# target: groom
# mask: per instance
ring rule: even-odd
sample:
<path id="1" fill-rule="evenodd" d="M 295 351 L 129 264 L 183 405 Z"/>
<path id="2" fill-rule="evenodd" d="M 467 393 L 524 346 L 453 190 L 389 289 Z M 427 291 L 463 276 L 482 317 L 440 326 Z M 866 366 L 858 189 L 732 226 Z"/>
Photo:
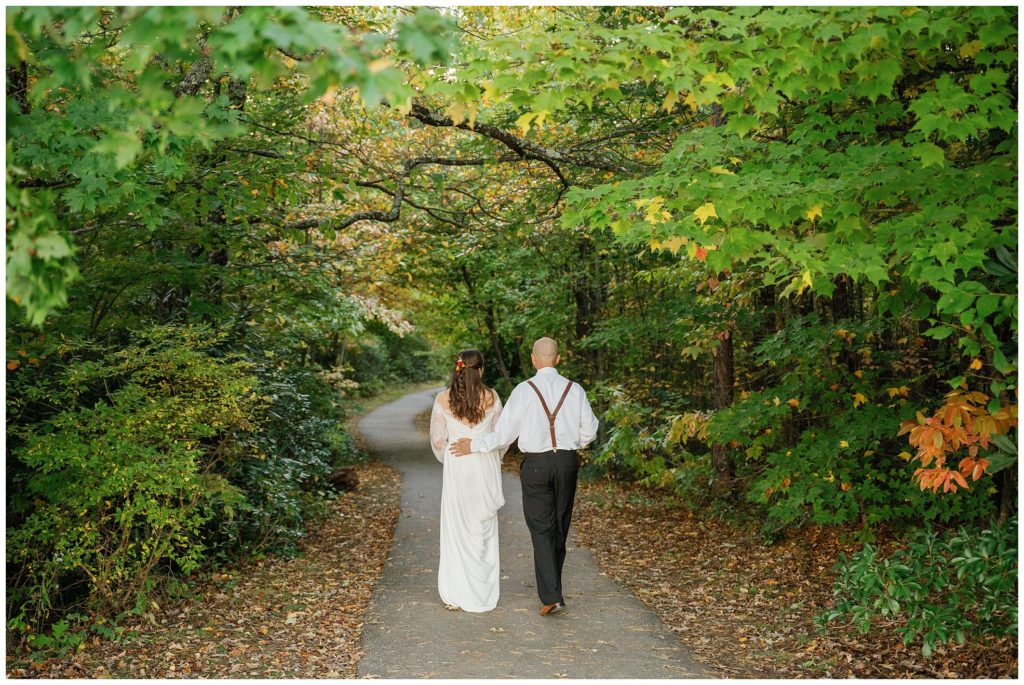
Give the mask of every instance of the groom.
<path id="1" fill-rule="evenodd" d="M 524 515 L 533 543 L 537 590 L 543 605 L 539 614 L 547 615 L 565 607 L 561 578 L 566 552 L 566 542 L 572 513 L 579 465 L 577 451 L 595 440 L 598 423 L 582 387 L 560 375 L 555 368 L 560 361 L 557 342 L 544 336 L 534 343 L 531 358 L 538 374 L 514 388 L 491 433 L 473 439 L 463 438 L 452 444 L 452 452 L 458 456 L 506 448 L 517 438 L 524 457 L 520 472 Z"/>

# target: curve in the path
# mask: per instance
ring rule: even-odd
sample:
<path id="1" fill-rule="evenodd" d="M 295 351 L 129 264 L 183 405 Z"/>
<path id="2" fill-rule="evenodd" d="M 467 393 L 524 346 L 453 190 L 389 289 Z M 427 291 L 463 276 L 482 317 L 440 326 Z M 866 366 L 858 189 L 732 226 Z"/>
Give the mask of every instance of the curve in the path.
<path id="1" fill-rule="evenodd" d="M 495 611 L 478 614 L 447 610 L 438 596 L 436 582 L 439 547 L 439 521 L 442 468 L 431 452 L 427 437 L 414 426 L 414 417 L 430 407 L 439 388 L 405 396 L 366 415 L 358 426 L 374 456 L 402 472 L 401 510 L 390 557 L 367 612 L 363 635 L 363 656 L 359 664 L 360 677 L 407 678 L 681 678 L 708 677 L 658 619 L 631 594 L 599 571 L 588 552 L 578 547 L 570 535 L 564 580 L 568 611 L 545 617 L 538 616 L 539 602 L 535 589 L 530 537 L 523 518 L 520 485 L 515 474 L 502 474 L 506 504 L 499 513 L 501 574 L 500 599 Z"/>

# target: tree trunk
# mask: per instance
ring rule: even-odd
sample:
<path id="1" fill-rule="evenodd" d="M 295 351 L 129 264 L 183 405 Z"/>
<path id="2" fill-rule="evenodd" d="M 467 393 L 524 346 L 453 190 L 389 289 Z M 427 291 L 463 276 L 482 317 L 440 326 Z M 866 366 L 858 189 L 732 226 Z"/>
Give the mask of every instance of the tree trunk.
<path id="1" fill-rule="evenodd" d="M 998 487 L 999 493 L 999 504 L 998 519 L 1000 523 L 1005 523 L 1008 518 L 1016 511 L 1017 507 L 1016 497 L 1017 491 L 1013 468 L 1005 468 L 999 474 L 1000 478 Z"/>
<path id="2" fill-rule="evenodd" d="M 733 399 L 734 367 L 733 344 L 731 331 L 727 328 L 719 337 L 720 341 L 712 353 L 713 361 L 713 397 L 715 410 L 721 410 L 730 407 Z M 732 496 L 734 475 L 732 462 L 728 445 L 715 443 L 712 447 L 712 463 L 715 474 L 712 490 L 715 497 L 726 498 Z"/>
<path id="3" fill-rule="evenodd" d="M 712 352 L 713 362 L 713 398 L 715 411 L 721 410 L 731 406 L 733 399 L 734 373 L 734 360 L 732 334 L 730 327 L 726 327 L 719 335 L 720 342 Z M 714 496 L 720 498 L 730 498 L 733 493 L 734 470 L 728 445 L 715 443 L 712 447 L 712 463 L 715 475 L 712 490 Z M 722 126 L 725 122 L 722 107 L 716 103 L 712 105 L 712 126 Z"/>
<path id="4" fill-rule="evenodd" d="M 19 61 L 14 65 L 9 65 L 6 70 L 7 78 L 7 97 L 12 100 L 18 103 L 21 114 L 29 114 L 31 110 L 30 104 L 28 98 L 28 86 L 27 63 L 24 61 Z"/>
<path id="5" fill-rule="evenodd" d="M 475 285 L 466 267 L 462 264 L 460 271 L 474 308 L 484 312 L 484 319 L 491 343 L 499 373 L 507 382 L 511 383 L 511 377 L 503 357 L 503 349 L 497 329 L 493 306 L 480 303 L 476 296 Z"/>

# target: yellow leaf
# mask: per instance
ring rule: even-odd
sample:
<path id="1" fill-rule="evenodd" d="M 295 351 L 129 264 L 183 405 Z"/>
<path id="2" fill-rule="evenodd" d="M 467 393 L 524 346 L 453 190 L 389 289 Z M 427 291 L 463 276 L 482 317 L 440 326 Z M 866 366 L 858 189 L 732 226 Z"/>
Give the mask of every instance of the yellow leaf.
<path id="1" fill-rule="evenodd" d="M 701 223 L 703 225 L 709 218 L 713 217 L 717 218 L 718 217 L 715 206 L 713 203 L 708 202 L 703 205 L 693 212 L 693 216 L 697 218 Z"/>
<path id="2" fill-rule="evenodd" d="M 526 135 L 530 129 L 530 122 L 538 115 L 533 112 L 529 112 L 519 117 L 516 121 L 516 126 L 522 130 L 523 135 Z"/>
<path id="3" fill-rule="evenodd" d="M 655 224 L 659 223 L 659 219 L 663 218 L 664 214 L 661 210 L 664 199 L 662 196 L 657 196 L 643 202 L 648 206 L 645 213 L 645 220 L 651 224 Z M 637 204 L 639 205 L 640 201 L 638 199 Z"/>
<path id="4" fill-rule="evenodd" d="M 732 77 L 726 72 L 718 72 L 705 75 L 702 79 L 700 83 L 713 83 L 730 89 L 736 85 Z"/>
<path id="5" fill-rule="evenodd" d="M 818 204 L 810 208 L 806 213 L 807 219 L 813 221 L 817 217 L 822 217 L 822 208 L 820 204 Z"/>
<path id="6" fill-rule="evenodd" d="M 776 396 L 777 397 L 773 397 L 773 402 L 774 406 L 780 406 L 781 402 L 779 398 Z"/>
<path id="7" fill-rule="evenodd" d="M 912 456 L 909 452 L 903 451 L 898 454 L 899 458 L 905 461 L 909 461 L 912 457 Z"/>
<path id="8" fill-rule="evenodd" d="M 464 103 L 457 101 L 453 102 L 446 108 L 445 112 L 453 121 L 455 125 L 461 124 L 466 118 L 466 107 Z"/>
<path id="9" fill-rule="evenodd" d="M 692 92 L 688 92 L 684 99 L 684 103 L 690 107 L 693 112 L 696 112 L 698 108 L 698 104 Z"/>
<path id="10" fill-rule="evenodd" d="M 965 44 L 960 48 L 959 53 L 962 58 L 974 58 L 981 50 L 983 46 L 982 42 L 979 40 L 974 40 Z"/>
<path id="11" fill-rule="evenodd" d="M 661 243 L 662 248 L 670 250 L 675 255 L 683 245 L 687 244 L 688 240 L 686 237 L 674 236 Z"/>
<path id="12" fill-rule="evenodd" d="M 733 171 L 727 169 L 721 166 L 714 166 L 709 169 L 711 173 L 727 175 L 736 175 Z"/>
<path id="13" fill-rule="evenodd" d="M 983 365 L 980 359 L 976 358 L 971 361 L 970 367 L 971 370 L 980 370 Z"/>
<path id="14" fill-rule="evenodd" d="M 669 90 L 668 94 L 664 100 L 662 107 L 668 112 L 672 110 L 678 102 L 678 94 L 673 90 Z"/>
<path id="15" fill-rule="evenodd" d="M 390 65 L 390 61 L 386 58 L 380 58 L 370 62 L 367 66 L 370 73 L 376 73 L 382 71 Z"/>
<path id="16" fill-rule="evenodd" d="M 838 445 L 842 448 L 848 448 L 849 444 L 847 440 L 840 440 Z"/>
<path id="17" fill-rule="evenodd" d="M 488 81 L 483 84 L 484 86 L 482 96 L 483 103 L 487 104 L 498 100 L 499 92 L 491 81 Z"/>
<path id="18" fill-rule="evenodd" d="M 740 158 L 733 156 L 732 155 L 729 159 L 730 163 L 731 163 L 738 166 L 741 162 Z"/>
<path id="19" fill-rule="evenodd" d="M 798 295 L 802 294 L 805 289 L 813 285 L 812 277 L 809 270 L 805 270 L 802 275 L 801 280 L 801 284 L 798 290 Z"/>
<path id="20" fill-rule="evenodd" d="M 853 401 L 854 407 L 858 407 L 862 404 L 865 404 L 867 400 L 866 396 L 861 393 L 855 393 L 853 396 Z"/>
<path id="21" fill-rule="evenodd" d="M 795 408 L 799 406 L 799 399 L 795 398 L 791 398 L 786 402 Z"/>

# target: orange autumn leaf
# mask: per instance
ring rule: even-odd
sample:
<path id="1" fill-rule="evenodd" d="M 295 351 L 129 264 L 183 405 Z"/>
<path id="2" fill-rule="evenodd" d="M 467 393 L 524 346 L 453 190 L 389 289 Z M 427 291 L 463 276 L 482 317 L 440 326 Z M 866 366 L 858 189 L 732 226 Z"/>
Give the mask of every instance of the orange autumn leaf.
<path id="1" fill-rule="evenodd" d="M 917 449 L 912 458 L 921 462 L 921 467 L 915 471 L 913 477 L 922 489 L 930 489 L 936 493 L 941 486 L 943 492 L 956 492 L 959 487 L 969 489 L 967 477 L 974 481 L 980 480 L 990 463 L 987 459 L 978 458 L 979 449 L 988 449 L 993 435 L 1003 435 L 1017 424 L 1017 404 L 1004 407 L 989 415 L 986 407 L 989 397 L 981 392 L 958 389 L 946 394 L 946 403 L 931 416 L 926 416 L 918 411 L 914 420 L 904 421 L 901 425 L 898 435 L 908 434 L 908 443 Z M 947 460 L 966 448 L 967 455 L 959 461 L 957 470 L 951 470 L 946 465 Z"/>

